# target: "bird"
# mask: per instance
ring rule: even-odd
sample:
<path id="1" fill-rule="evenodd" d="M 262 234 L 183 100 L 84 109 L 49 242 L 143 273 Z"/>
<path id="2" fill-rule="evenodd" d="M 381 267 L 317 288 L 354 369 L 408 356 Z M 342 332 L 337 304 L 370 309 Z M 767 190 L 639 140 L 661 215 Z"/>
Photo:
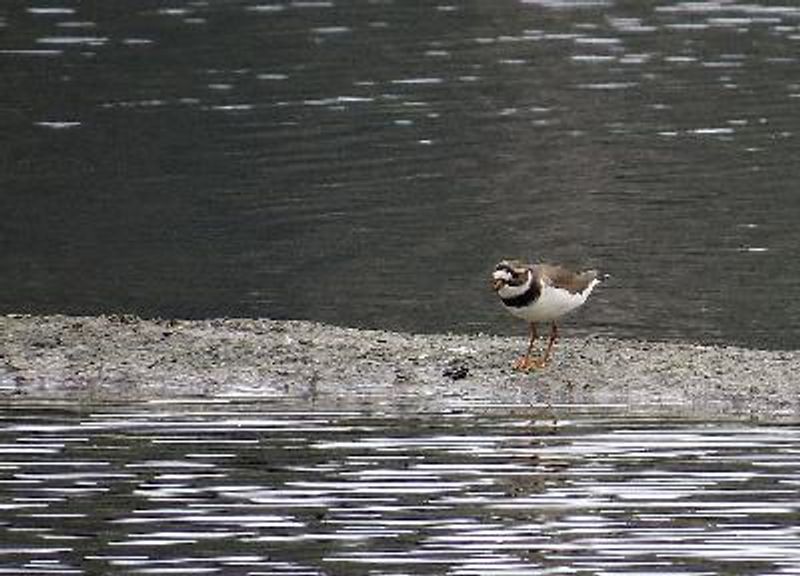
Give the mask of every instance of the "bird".
<path id="1" fill-rule="evenodd" d="M 525 372 L 546 367 L 550 361 L 553 347 L 558 337 L 558 330 L 556 322 L 559 318 L 582 305 L 599 282 L 599 274 L 597 270 L 574 272 L 560 265 L 543 263 L 537 264 L 527 264 L 517 260 L 503 260 L 496 265 L 492 277 L 492 287 L 500 298 L 504 308 L 514 316 L 529 322 L 530 340 L 526 354 L 515 362 L 514 368 Z M 532 356 L 534 345 L 538 337 L 537 326 L 538 322 L 551 322 L 551 328 L 549 341 L 544 354 L 537 357 Z"/>

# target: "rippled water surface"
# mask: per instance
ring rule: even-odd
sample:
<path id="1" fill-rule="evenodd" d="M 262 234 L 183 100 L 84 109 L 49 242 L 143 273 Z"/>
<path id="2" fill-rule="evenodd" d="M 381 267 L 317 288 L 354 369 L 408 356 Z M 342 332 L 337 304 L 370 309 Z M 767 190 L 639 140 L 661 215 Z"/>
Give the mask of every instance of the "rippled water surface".
<path id="1" fill-rule="evenodd" d="M 0 310 L 12 312 L 124 312 L 168 316 L 243 315 L 308 318 L 344 324 L 400 329 L 510 332 L 516 329 L 487 290 L 486 276 L 498 259 L 509 255 L 599 267 L 612 275 L 569 330 L 662 338 L 675 337 L 785 348 L 798 346 L 798 179 L 800 8 L 791 1 L 555 0 L 493 0 L 421 2 L 398 0 L 125 0 L 110 2 L 7 0 L 0 7 L 0 188 L 0 267 L 9 272 L 0 286 Z"/>
<path id="2" fill-rule="evenodd" d="M 799 502 L 800 468 L 799 430 L 795 427 L 712 424 L 638 417 L 615 409 L 505 407 L 502 411 L 469 410 L 457 413 L 409 415 L 329 411 L 287 411 L 285 407 L 231 402 L 186 404 L 159 403 L 116 407 L 3 406 L 0 416 L 0 574 L 181 574 L 216 573 L 229 575 L 416 574 L 798 574 L 800 563 Z"/>

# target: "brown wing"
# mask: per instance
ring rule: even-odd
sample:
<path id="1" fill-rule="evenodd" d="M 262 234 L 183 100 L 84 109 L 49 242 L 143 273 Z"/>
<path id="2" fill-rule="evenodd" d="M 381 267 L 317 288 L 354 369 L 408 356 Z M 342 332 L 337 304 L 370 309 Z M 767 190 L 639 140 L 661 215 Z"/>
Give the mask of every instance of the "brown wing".
<path id="1" fill-rule="evenodd" d="M 598 275 L 597 270 L 591 270 L 578 273 L 573 272 L 561 266 L 544 264 L 533 266 L 546 282 L 555 287 L 563 289 L 573 294 L 583 292 Z"/>

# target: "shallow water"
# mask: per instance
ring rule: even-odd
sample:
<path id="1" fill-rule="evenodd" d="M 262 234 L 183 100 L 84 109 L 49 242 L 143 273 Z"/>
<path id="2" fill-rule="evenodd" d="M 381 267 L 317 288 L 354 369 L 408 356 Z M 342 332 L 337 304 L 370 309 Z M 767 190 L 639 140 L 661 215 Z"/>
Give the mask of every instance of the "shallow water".
<path id="1" fill-rule="evenodd" d="M 789 2 L 551 0 L 418 3 L 388 0 L 188 0 L 99 3 L 14 0 L 0 6 L 1 127 L 0 268 L 9 271 L 0 285 L 0 311 L 95 313 L 126 312 L 172 317 L 255 316 L 306 318 L 342 324 L 409 330 L 520 333 L 487 289 L 486 276 L 500 257 L 547 259 L 600 268 L 612 275 L 568 330 L 653 338 L 682 338 L 784 348 L 800 346 L 798 288 L 798 133 L 800 9 Z"/>
<path id="2" fill-rule="evenodd" d="M 0 574 L 224 574 L 228 575 L 407 574 L 797 574 L 800 565 L 799 510 L 800 459 L 798 427 L 694 422 L 638 416 L 614 407 L 541 407 L 467 408 L 460 412 L 420 414 L 294 409 L 288 406 L 231 401 L 189 403 L 156 403 L 120 406 L 5 405 L 0 412 Z"/>

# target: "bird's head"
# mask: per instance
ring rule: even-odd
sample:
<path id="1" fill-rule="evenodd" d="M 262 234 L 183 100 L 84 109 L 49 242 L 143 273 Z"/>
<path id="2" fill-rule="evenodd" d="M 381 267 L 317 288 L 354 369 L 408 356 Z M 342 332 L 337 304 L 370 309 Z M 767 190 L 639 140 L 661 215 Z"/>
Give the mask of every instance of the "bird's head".
<path id="1" fill-rule="evenodd" d="M 505 287 L 518 287 L 522 286 L 528 281 L 529 269 L 516 261 L 503 260 L 496 266 L 492 276 L 492 287 L 497 293 Z"/>

